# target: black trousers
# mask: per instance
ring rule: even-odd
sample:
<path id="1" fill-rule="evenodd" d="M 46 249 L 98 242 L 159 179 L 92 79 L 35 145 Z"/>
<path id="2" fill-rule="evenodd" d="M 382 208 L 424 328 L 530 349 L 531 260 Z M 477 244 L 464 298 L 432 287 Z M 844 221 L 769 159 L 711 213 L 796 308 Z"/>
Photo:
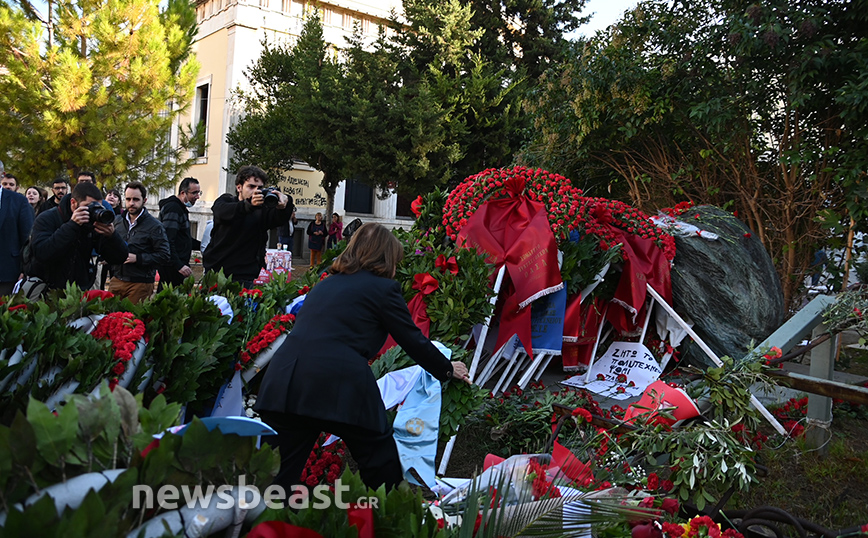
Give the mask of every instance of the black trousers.
<path id="1" fill-rule="evenodd" d="M 177 271 L 170 268 L 165 268 L 165 274 L 161 268 L 160 273 L 160 281 L 158 291 L 162 291 L 164 284 L 168 285 L 170 284 L 175 287 L 183 283 L 186 278 Z"/>
<path id="2" fill-rule="evenodd" d="M 403 473 L 391 428 L 386 432 L 381 433 L 358 426 L 290 414 L 261 411 L 261 416 L 264 422 L 277 431 L 277 436 L 263 436 L 262 441 L 280 450 L 281 465 L 280 470 L 273 483 L 282 486 L 288 491 L 294 485 L 301 484 L 300 477 L 311 451 L 321 432 L 327 432 L 341 437 L 358 465 L 361 477 L 366 486 L 375 489 L 384 484 L 389 491 L 403 480 Z"/>

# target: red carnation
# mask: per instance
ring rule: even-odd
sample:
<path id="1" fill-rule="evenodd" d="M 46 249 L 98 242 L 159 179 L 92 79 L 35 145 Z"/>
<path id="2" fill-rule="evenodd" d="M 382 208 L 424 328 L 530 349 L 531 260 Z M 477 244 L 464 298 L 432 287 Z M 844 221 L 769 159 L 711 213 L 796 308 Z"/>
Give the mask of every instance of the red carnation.
<path id="1" fill-rule="evenodd" d="M 651 522 L 646 524 L 636 525 L 631 532 L 631 538 L 662 538 L 662 532 L 655 526 Z"/>
<path id="2" fill-rule="evenodd" d="M 661 526 L 664 533 L 671 538 L 679 538 L 683 535 L 685 531 L 682 526 L 674 523 L 664 522 Z"/>
<path id="3" fill-rule="evenodd" d="M 639 506 L 643 508 L 653 508 L 654 506 L 654 497 L 652 496 L 648 496 L 646 497 L 645 497 L 640 501 Z"/>
<path id="4" fill-rule="evenodd" d="M 572 416 L 581 416 L 584 420 L 584 421 L 589 423 L 592 421 L 592 417 L 591 413 L 587 410 L 579 407 L 573 410 Z"/>
<path id="5" fill-rule="evenodd" d="M 678 500 L 671 498 L 666 498 L 662 500 L 661 509 L 670 514 L 674 516 L 679 512 L 680 506 Z"/>

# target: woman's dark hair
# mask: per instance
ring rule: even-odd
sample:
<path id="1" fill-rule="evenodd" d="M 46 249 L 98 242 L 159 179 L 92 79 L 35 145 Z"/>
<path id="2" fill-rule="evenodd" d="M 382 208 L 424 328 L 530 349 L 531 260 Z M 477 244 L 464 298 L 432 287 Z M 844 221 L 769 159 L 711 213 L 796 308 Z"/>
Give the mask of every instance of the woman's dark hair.
<path id="1" fill-rule="evenodd" d="M 352 274 L 362 270 L 366 270 L 379 276 L 390 278 L 394 278 L 397 265 L 403 257 L 403 247 L 399 240 L 384 226 L 374 223 L 365 223 L 353 235 L 345 251 L 339 255 L 332 264 L 330 269 L 332 273 Z"/>
<path id="2" fill-rule="evenodd" d="M 117 189 L 112 188 L 112 189 L 107 189 L 105 198 L 107 198 L 107 195 L 111 193 L 115 195 L 115 196 L 118 200 L 117 204 L 120 206 L 122 202 L 121 202 L 123 198 Z"/>
<path id="3" fill-rule="evenodd" d="M 46 190 L 38 186 L 33 185 L 29 187 L 25 190 L 25 195 L 28 190 L 32 189 L 36 190 L 39 194 L 39 201 L 37 206 L 41 206 L 46 200 L 48 195 Z"/>

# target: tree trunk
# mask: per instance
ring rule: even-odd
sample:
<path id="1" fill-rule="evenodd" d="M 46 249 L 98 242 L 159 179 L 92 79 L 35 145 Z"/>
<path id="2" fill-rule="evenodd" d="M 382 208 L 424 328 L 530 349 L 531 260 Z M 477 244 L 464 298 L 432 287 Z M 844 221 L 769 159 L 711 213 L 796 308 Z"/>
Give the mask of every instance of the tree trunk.
<path id="1" fill-rule="evenodd" d="M 325 190 L 327 203 L 324 218 L 324 222 L 331 223 L 331 216 L 334 211 L 334 201 L 337 183 L 333 181 L 329 172 L 322 166 L 323 158 L 321 155 L 318 160 L 318 169 L 323 172 L 323 177 L 321 181 L 321 187 Z"/>

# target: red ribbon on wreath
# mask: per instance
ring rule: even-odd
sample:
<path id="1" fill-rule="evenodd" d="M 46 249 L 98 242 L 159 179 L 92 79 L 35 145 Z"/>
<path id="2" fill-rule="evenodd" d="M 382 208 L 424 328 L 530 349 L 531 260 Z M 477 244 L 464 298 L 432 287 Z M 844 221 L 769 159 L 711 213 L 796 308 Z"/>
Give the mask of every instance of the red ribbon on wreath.
<path id="1" fill-rule="evenodd" d="M 425 296 L 431 294 L 439 288 L 439 283 L 433 276 L 428 273 L 419 273 L 414 276 L 414 285 L 411 287 L 419 292 L 408 302 L 407 306 L 413 320 L 427 338 L 430 331 L 430 319 L 427 313 L 427 304 L 424 299 Z M 381 350 L 380 348 L 379 354 L 383 354 L 397 344 L 390 334 Z"/>
<path id="2" fill-rule="evenodd" d="M 489 255 L 488 262 L 499 266 L 505 264 L 508 278 L 503 279 L 502 290 L 504 297 L 500 313 L 500 325 L 495 349 L 499 349 L 513 334 L 517 334 L 528 353 L 532 355 L 531 336 L 531 309 L 526 307 L 533 301 L 544 295 L 558 291 L 563 285 L 557 261 L 557 246 L 544 204 L 530 200 L 524 193 L 525 179 L 520 176 L 512 176 L 503 183 L 509 197 L 486 201 L 468 220 L 458 235 L 457 243 L 466 248 L 475 248 Z"/>
<path id="3" fill-rule="evenodd" d="M 646 283 L 656 290 L 668 304 L 673 305 L 671 283 L 670 266 L 663 251 L 650 239 L 626 232 L 611 225 L 607 225 L 622 245 L 623 269 L 614 297 L 606 317 L 620 334 L 633 332 L 640 329 L 646 312 L 645 302 L 647 293 Z"/>

